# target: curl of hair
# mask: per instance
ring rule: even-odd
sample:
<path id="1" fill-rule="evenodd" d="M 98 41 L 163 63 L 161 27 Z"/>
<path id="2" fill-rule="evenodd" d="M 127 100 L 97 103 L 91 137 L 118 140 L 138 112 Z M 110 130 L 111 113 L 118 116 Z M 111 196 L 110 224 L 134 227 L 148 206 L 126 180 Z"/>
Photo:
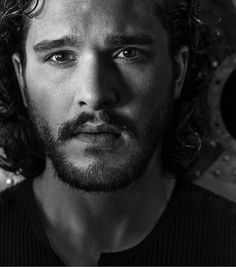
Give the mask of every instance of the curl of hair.
<path id="1" fill-rule="evenodd" d="M 164 7 L 168 15 L 166 25 L 169 30 L 170 45 L 170 49 L 173 59 L 177 51 L 184 45 L 187 45 L 189 49 L 189 58 L 188 69 L 185 81 L 180 98 L 176 102 L 172 121 L 165 137 L 163 147 L 163 162 L 165 169 L 174 174 L 181 179 L 190 178 L 185 175 L 189 172 L 198 158 L 203 145 L 203 137 L 209 133 L 209 112 L 207 102 L 207 89 L 211 75 L 213 71 L 212 67 L 213 47 L 213 34 L 207 24 L 200 20 L 200 4 L 198 0 L 172 0 L 168 1 L 162 0 Z"/>
<path id="2" fill-rule="evenodd" d="M 1 0 L 0 3 L 0 146 L 4 148 L 4 153 L 0 157 L 0 166 L 6 170 L 22 175 L 27 178 L 35 177 L 41 173 L 45 166 L 45 154 L 37 139 L 37 137 L 32 131 L 32 127 L 26 110 L 22 98 L 12 62 L 12 54 L 16 52 L 23 54 L 24 52 L 24 36 L 26 33 L 26 20 L 34 10 L 38 4 L 37 0 L 30 11 L 29 8 L 33 1 L 31 0 Z"/>
<path id="3" fill-rule="evenodd" d="M 202 36 L 206 36 L 208 28 L 202 24 L 199 18 L 199 0 L 156 0 L 158 3 L 158 10 L 163 9 L 158 15 L 162 17 L 163 24 L 167 28 L 170 38 L 170 51 L 173 58 L 177 51 L 184 45 L 188 46 L 190 50 L 190 60 L 188 73 L 181 98 L 177 101 L 174 114 L 175 116 L 167 135 L 167 142 L 164 141 L 163 150 L 163 162 L 166 169 L 180 176 L 183 175 L 195 160 L 201 148 L 201 139 L 204 119 L 201 114 L 205 114 L 201 109 L 202 105 L 200 96 L 201 92 L 204 88 L 204 82 L 210 68 L 209 64 L 204 59 L 211 43 L 207 39 L 203 40 Z M 0 157 L 0 166 L 9 171 L 22 174 L 25 178 L 33 178 L 39 175 L 45 169 L 45 152 L 32 129 L 32 127 L 22 99 L 11 59 L 12 54 L 16 52 L 24 54 L 24 44 L 27 31 L 27 20 L 29 20 L 38 4 L 39 0 L 0 0 L 0 122 L 1 126 L 0 131 L 0 146 L 4 148 L 5 154 Z"/>

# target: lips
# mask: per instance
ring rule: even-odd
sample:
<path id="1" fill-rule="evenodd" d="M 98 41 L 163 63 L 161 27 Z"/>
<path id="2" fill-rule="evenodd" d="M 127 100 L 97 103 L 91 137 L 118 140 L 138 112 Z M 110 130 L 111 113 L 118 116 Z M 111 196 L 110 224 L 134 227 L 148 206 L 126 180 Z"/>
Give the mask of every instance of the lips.
<path id="1" fill-rule="evenodd" d="M 87 144 L 99 147 L 111 147 L 115 146 L 118 140 L 120 139 L 121 135 L 121 130 L 111 126 L 103 125 L 95 126 L 89 125 L 84 127 L 82 128 L 84 129 L 79 130 L 76 136 L 78 140 Z"/>
<path id="2" fill-rule="evenodd" d="M 84 127 L 83 128 L 78 130 L 78 134 L 84 134 L 82 133 L 89 134 L 111 134 L 120 135 L 122 131 L 122 130 L 116 127 L 112 126 L 110 126 L 102 124 L 103 125 L 91 126 L 93 125 L 88 125 Z"/>

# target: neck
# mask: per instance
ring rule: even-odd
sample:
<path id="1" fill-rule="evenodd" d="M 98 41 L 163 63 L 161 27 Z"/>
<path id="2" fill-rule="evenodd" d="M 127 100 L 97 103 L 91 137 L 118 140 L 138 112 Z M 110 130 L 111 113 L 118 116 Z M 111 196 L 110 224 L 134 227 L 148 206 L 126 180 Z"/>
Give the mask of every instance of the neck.
<path id="1" fill-rule="evenodd" d="M 166 206 L 171 194 L 174 183 L 174 179 L 167 179 L 160 168 L 156 163 L 156 159 L 151 162 L 144 176 L 140 178 L 138 182 L 121 191 L 110 193 L 91 194 L 85 192 L 72 190 L 67 186 L 60 182 L 58 178 L 53 176 L 52 168 L 47 168 L 41 177 L 35 178 L 34 185 L 34 191 L 43 215 L 46 229 L 52 229 L 66 231 L 68 235 L 73 234 L 74 238 L 76 235 L 82 244 L 84 240 L 91 239 L 97 248 L 104 252 L 113 252 L 127 249 L 135 245 L 145 238 L 155 225 L 160 217 Z M 84 247 L 85 243 L 80 245 Z"/>

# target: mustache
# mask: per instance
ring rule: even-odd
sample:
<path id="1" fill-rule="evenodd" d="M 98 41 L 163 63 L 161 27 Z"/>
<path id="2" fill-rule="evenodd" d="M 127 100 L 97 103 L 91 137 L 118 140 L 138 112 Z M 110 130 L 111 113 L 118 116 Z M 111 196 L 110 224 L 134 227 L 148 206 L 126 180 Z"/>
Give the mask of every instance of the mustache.
<path id="1" fill-rule="evenodd" d="M 121 115 L 118 115 L 114 113 L 106 111 L 99 111 L 101 112 L 93 113 L 88 113 L 84 112 L 77 116 L 77 117 L 66 122 L 61 125 L 58 131 L 58 142 L 63 142 L 72 138 L 80 133 L 83 129 L 84 124 L 88 122 L 93 122 L 97 123 L 97 122 L 105 124 L 108 127 L 115 129 L 119 132 L 125 131 L 129 133 L 129 134 L 132 138 L 136 138 L 138 132 L 136 127 L 131 119 L 128 118 Z"/>

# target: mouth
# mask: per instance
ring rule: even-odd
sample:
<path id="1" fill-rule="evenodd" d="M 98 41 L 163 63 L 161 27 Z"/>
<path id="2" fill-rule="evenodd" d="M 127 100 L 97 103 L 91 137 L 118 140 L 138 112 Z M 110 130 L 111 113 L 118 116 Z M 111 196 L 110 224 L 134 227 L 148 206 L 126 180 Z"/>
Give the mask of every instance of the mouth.
<path id="1" fill-rule="evenodd" d="M 104 125 L 100 125 L 100 126 L 93 127 L 89 126 L 85 127 L 79 131 L 78 132 L 76 136 L 76 139 L 88 145 L 90 145 L 98 147 L 114 147 L 120 139 L 122 133 L 120 129 L 116 129 L 115 127 L 109 127 Z"/>

